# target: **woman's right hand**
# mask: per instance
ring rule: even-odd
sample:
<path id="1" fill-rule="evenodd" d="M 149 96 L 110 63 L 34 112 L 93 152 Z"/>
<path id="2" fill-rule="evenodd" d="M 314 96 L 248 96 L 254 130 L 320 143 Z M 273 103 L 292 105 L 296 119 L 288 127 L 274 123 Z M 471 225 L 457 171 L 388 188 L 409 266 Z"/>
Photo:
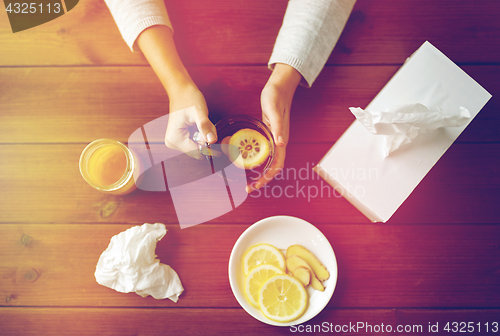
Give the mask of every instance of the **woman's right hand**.
<path id="1" fill-rule="evenodd" d="M 217 140 L 216 129 L 208 118 L 208 110 L 204 96 L 193 82 L 182 62 L 177 52 L 173 38 L 172 31 L 169 27 L 161 25 L 154 25 L 144 30 L 137 39 L 139 47 L 162 83 L 169 97 L 169 118 L 165 138 L 165 144 L 170 148 L 181 151 L 199 159 L 201 155 L 198 151 L 198 147 L 190 137 L 189 126 L 196 125 L 205 142 L 212 143 Z"/>
<path id="2" fill-rule="evenodd" d="M 188 83 L 177 88 L 169 94 L 169 115 L 168 124 L 165 136 L 165 143 L 167 147 L 178 150 L 198 159 L 201 158 L 201 154 L 198 150 L 198 144 L 193 141 L 190 137 L 190 132 L 189 128 L 196 126 L 204 142 L 213 143 L 217 141 L 217 135 L 215 127 L 208 117 L 208 110 L 204 96 L 199 90 L 194 83 Z"/>

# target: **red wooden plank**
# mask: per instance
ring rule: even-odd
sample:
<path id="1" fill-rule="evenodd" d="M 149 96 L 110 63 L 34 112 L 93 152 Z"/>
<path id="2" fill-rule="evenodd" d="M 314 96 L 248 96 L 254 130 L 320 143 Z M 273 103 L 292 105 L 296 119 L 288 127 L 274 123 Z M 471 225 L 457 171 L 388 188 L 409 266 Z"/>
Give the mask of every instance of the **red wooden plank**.
<path id="1" fill-rule="evenodd" d="M 358 333 L 364 335 L 388 335 L 401 334 L 424 335 L 449 335 L 455 327 L 453 322 L 457 322 L 457 332 L 465 325 L 464 332 L 468 327 L 467 335 L 480 335 L 495 334 L 499 310 L 436 310 L 424 309 L 420 310 L 402 309 L 345 309 L 325 310 L 312 320 L 299 326 L 289 327 L 275 327 L 260 322 L 252 318 L 241 309 L 126 309 L 108 308 L 104 309 L 86 308 L 1 308 L 0 320 L 4 332 L 9 335 L 58 335 L 62 332 L 66 335 L 112 335 L 121 336 L 131 334 L 163 335 L 167 334 L 178 335 L 233 335 L 237 334 L 252 335 L 288 335 L 292 333 L 316 334 L 329 333 Z M 448 322 L 450 331 L 444 330 Z M 429 328 L 439 332 L 429 332 Z M 485 333 L 487 323 L 489 332 Z"/>
<path id="2" fill-rule="evenodd" d="M 500 13 L 500 4 L 486 0 L 471 2 L 421 0 L 409 2 L 393 0 L 376 1 L 358 0 L 343 34 L 329 61 L 330 64 L 399 64 L 427 39 L 458 63 L 497 63 L 500 40 L 500 27 L 497 19 Z M 194 1 L 184 2 L 166 1 L 175 30 L 175 37 L 183 60 L 189 64 L 267 64 L 283 17 L 287 2 L 283 0 L 250 2 L 221 0 L 216 2 Z M 81 1 L 72 11 L 56 20 L 20 33 L 12 34 L 5 11 L 1 13 L 0 28 L 0 43 L 3 51 L 0 55 L 0 64 L 9 66 L 48 65 L 89 65 L 146 64 L 140 54 L 132 54 L 122 39 L 104 2 L 95 0 Z"/>
<path id="3" fill-rule="evenodd" d="M 0 247 L 0 297 L 5 306 L 32 306 L 181 307 L 216 307 L 223 308 L 239 306 L 231 291 L 228 279 L 228 261 L 233 245 L 248 225 L 204 224 L 181 230 L 177 225 L 169 225 L 167 235 L 157 245 L 156 253 L 161 262 L 170 265 L 179 275 L 185 290 L 176 304 L 169 300 L 156 300 L 151 297 L 143 298 L 133 293 L 123 294 L 97 284 L 94 277 L 95 267 L 100 254 L 106 249 L 112 236 L 132 226 L 127 224 L 88 224 L 1 224 L 0 232 L 4 242 Z M 353 224 L 339 225 L 318 224 L 310 218 L 306 217 L 322 231 L 330 242 L 336 254 L 339 278 L 329 308 L 406 308 L 494 308 L 499 306 L 500 294 L 496 289 L 500 285 L 498 240 L 500 229 L 499 225 L 401 225 L 379 224 L 357 225 Z"/>
<path id="4" fill-rule="evenodd" d="M 109 138 L 126 142 L 131 133 L 141 126 L 168 113 L 168 102 L 166 94 L 159 81 L 149 67 L 99 67 L 95 68 L 30 68 L 0 69 L 0 143 L 19 143 L 90 142 L 99 138 Z M 334 143 L 355 119 L 348 109 L 351 105 L 366 107 L 397 70 L 396 66 L 341 66 L 325 68 L 312 89 L 299 88 L 294 98 L 292 109 L 290 143 Z M 195 81 L 205 95 L 212 119 L 215 123 L 223 117 L 243 114 L 261 118 L 260 93 L 270 73 L 265 67 L 239 67 L 216 66 L 212 67 L 195 67 L 190 69 Z M 458 140 L 466 142 L 500 142 L 500 117 L 498 113 L 500 98 L 500 66 L 466 66 L 465 70 L 494 96 Z"/>
<path id="5" fill-rule="evenodd" d="M 157 221 L 173 224 L 178 223 L 170 192 L 150 192 L 138 190 L 127 196 L 114 196 L 101 193 L 93 189 L 83 180 L 78 169 L 79 156 L 85 145 L 61 145 L 0 145 L 0 205 L 0 222 L 39 223 L 92 223 L 97 222 L 132 223 Z M 499 149 L 499 144 L 454 144 L 395 214 L 389 223 L 500 223 L 497 206 L 500 181 L 497 172 L 498 161 L 495 156 Z M 331 188 L 312 171 L 312 167 L 329 151 L 330 145 L 320 144 L 293 144 L 288 147 L 285 173 L 260 191 L 249 195 L 243 204 L 236 209 L 218 218 L 213 222 L 249 224 L 262 218 L 279 214 L 287 214 L 304 218 L 319 223 L 368 223 L 368 219 Z M 199 198 L 192 200 L 194 205 L 205 203 L 205 194 L 200 191 Z"/>

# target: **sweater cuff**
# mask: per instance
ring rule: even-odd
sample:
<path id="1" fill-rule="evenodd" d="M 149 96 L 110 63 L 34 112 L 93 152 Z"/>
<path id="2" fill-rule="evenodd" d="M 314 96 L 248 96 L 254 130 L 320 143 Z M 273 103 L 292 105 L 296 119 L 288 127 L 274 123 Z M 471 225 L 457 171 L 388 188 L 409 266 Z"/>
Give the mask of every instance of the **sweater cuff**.
<path id="1" fill-rule="evenodd" d="M 300 85 L 307 87 L 311 87 L 311 86 L 315 79 L 315 75 L 309 74 L 304 70 L 305 66 L 303 60 L 291 55 L 287 55 L 283 54 L 281 55 L 273 53 L 270 58 L 268 65 L 269 69 L 272 70 L 274 69 L 276 63 L 281 63 L 286 64 L 291 66 L 301 74 L 301 78 Z"/>
<path id="2" fill-rule="evenodd" d="M 160 16 L 150 16 L 152 17 L 147 17 L 138 22 L 126 32 L 124 38 L 127 44 L 133 52 L 139 52 L 140 50 L 137 43 L 137 38 L 145 29 L 155 25 L 164 25 L 169 27 L 173 31 L 171 23 L 168 17 Z"/>

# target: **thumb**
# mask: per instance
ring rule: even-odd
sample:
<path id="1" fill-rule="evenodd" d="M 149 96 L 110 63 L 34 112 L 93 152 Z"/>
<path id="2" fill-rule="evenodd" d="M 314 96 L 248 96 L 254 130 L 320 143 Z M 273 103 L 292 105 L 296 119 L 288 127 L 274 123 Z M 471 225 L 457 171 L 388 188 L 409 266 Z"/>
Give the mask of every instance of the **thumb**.
<path id="1" fill-rule="evenodd" d="M 217 140 L 217 132 L 215 127 L 213 123 L 209 120 L 208 115 L 208 113 L 198 112 L 196 117 L 195 120 L 197 127 L 199 131 L 203 136 L 206 141 L 207 142 L 211 144 L 216 142 Z"/>

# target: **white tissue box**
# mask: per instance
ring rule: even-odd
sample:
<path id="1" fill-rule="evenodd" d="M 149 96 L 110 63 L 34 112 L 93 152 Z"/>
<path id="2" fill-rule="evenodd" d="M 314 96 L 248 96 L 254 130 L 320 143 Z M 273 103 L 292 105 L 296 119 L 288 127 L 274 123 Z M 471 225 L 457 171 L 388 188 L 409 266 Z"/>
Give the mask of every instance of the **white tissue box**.
<path id="1" fill-rule="evenodd" d="M 399 149 L 388 157 L 384 155 L 384 136 L 370 133 L 357 119 L 339 139 L 314 169 L 324 179 L 373 222 L 386 222 L 395 212 L 466 127 L 468 123 L 463 126 L 442 128 L 431 137 L 423 137 L 417 141 Z M 383 110 L 392 106 L 415 103 L 419 103 L 429 106 L 438 104 L 444 109 L 458 109 L 462 106 L 468 109 L 473 119 L 491 97 L 489 93 L 429 42 L 425 42 L 406 62 L 365 109 Z"/>

